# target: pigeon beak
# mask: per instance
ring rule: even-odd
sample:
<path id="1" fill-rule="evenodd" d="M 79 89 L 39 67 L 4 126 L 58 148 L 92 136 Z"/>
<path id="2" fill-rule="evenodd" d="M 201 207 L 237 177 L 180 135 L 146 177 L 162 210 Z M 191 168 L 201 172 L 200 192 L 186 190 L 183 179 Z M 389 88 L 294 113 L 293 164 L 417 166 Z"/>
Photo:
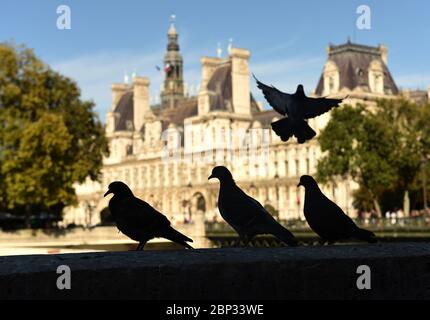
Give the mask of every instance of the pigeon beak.
<path id="1" fill-rule="evenodd" d="M 104 194 L 104 198 L 105 197 L 109 194 L 113 192 L 110 190 L 109 190 Z"/>
<path id="2" fill-rule="evenodd" d="M 215 178 L 212 173 L 208 178 L 208 180 L 213 179 L 211 178 Z"/>
<path id="3" fill-rule="evenodd" d="M 298 189 L 300 186 L 303 186 L 300 181 L 297 186 Z"/>

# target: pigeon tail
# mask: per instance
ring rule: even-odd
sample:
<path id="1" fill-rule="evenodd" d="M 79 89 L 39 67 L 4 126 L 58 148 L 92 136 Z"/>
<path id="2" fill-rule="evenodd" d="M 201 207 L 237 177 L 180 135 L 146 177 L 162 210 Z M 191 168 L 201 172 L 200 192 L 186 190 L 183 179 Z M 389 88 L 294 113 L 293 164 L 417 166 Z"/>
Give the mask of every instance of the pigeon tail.
<path id="1" fill-rule="evenodd" d="M 287 117 L 284 118 L 275 122 L 271 123 L 272 128 L 279 137 L 280 135 L 281 140 L 285 142 L 286 141 L 293 135 L 293 126 L 291 120 Z"/>
<path id="2" fill-rule="evenodd" d="M 193 240 L 187 237 L 178 231 L 173 228 L 173 227 L 170 226 L 163 232 L 162 237 L 163 237 L 167 239 L 180 244 L 184 246 L 189 249 L 194 249 L 186 242 L 193 242 Z"/>
<path id="3" fill-rule="evenodd" d="M 299 143 L 301 144 L 308 140 L 312 139 L 316 134 L 316 133 L 309 125 L 305 120 L 301 120 L 297 125 L 294 134 L 296 137 Z"/>
<path id="4" fill-rule="evenodd" d="M 290 246 L 295 246 L 299 245 L 293 234 L 288 230 L 281 225 L 277 223 L 273 225 L 273 229 L 272 234 L 277 238 L 283 242 Z"/>
<path id="5" fill-rule="evenodd" d="M 290 118 L 286 117 L 271 124 L 272 128 L 278 136 L 280 136 L 281 140 L 285 142 L 292 136 L 296 136 L 298 143 L 303 143 L 308 140 L 312 139 L 316 134 L 316 133 L 308 124 L 305 120 L 302 120 L 293 122 Z"/>
<path id="6" fill-rule="evenodd" d="M 371 243 L 376 243 L 377 241 L 375 234 L 372 232 L 364 229 L 358 228 L 357 228 L 353 236 L 358 239 Z"/>

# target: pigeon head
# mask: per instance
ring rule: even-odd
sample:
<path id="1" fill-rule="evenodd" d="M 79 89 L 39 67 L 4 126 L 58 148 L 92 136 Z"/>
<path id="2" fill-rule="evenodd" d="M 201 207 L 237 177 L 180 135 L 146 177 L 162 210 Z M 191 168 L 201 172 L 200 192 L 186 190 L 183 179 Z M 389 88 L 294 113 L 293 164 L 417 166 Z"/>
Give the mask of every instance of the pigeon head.
<path id="1" fill-rule="evenodd" d="M 232 174 L 231 173 L 226 167 L 222 166 L 217 166 L 215 167 L 214 167 L 211 174 L 208 178 L 208 180 L 214 178 L 218 178 L 220 181 L 233 180 Z"/>
<path id="2" fill-rule="evenodd" d="M 304 95 L 304 88 L 302 84 L 300 84 L 297 86 L 296 93 L 297 94 L 299 94 Z"/>
<path id="3" fill-rule="evenodd" d="M 306 188 L 311 187 L 315 187 L 315 185 L 318 189 L 318 187 L 317 183 L 312 176 L 306 175 L 302 175 L 300 179 L 300 181 L 297 187 L 302 186 Z"/>
<path id="4" fill-rule="evenodd" d="M 130 188 L 124 183 L 120 181 L 115 181 L 111 183 L 110 183 L 108 187 L 108 190 L 104 195 L 105 198 L 108 194 L 113 193 L 114 195 L 125 196 L 133 196 L 133 194 Z"/>

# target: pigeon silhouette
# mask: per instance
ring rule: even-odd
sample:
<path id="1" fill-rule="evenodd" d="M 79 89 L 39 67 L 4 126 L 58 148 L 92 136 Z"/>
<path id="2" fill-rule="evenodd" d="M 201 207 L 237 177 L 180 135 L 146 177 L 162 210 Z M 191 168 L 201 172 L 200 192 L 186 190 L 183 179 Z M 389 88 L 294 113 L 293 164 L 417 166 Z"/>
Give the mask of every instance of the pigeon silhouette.
<path id="1" fill-rule="evenodd" d="M 148 240 L 158 237 L 164 238 L 180 244 L 192 250 L 192 247 L 186 242 L 192 242 L 194 241 L 171 227 L 170 222 L 163 214 L 159 212 L 146 202 L 134 196 L 129 187 L 124 182 L 116 181 L 110 184 L 107 191 L 104 195 L 104 197 L 111 193 L 115 195 L 109 200 L 109 208 L 119 230 L 130 238 L 140 243 L 136 250 L 142 250 Z"/>
<path id="2" fill-rule="evenodd" d="M 218 200 L 218 207 L 221 215 L 226 222 L 238 233 L 239 237 L 247 243 L 255 236 L 259 234 L 271 234 L 288 245 L 293 246 L 298 244 L 293 234 L 277 222 L 258 201 L 249 196 L 238 187 L 233 179 L 231 172 L 225 166 L 218 166 L 213 168 L 212 173 L 207 179 L 218 178 L 220 182 L 220 188 Z"/>
<path id="3" fill-rule="evenodd" d="M 290 94 L 282 92 L 273 86 L 268 86 L 261 82 L 253 75 L 257 83 L 257 87 L 261 89 L 268 103 L 279 113 L 285 117 L 271 124 L 272 128 L 282 141 L 287 141 L 293 134 L 297 139 L 298 143 L 302 144 L 306 141 L 312 139 L 316 134 L 314 130 L 307 123 L 306 119 L 314 118 L 330 110 L 331 108 L 339 106 L 343 99 L 312 98 L 305 96 L 303 85 L 299 84 L 294 94 Z"/>
<path id="4" fill-rule="evenodd" d="M 341 208 L 325 196 L 321 191 L 316 181 L 310 175 L 302 175 L 298 187 L 302 185 L 305 189 L 304 214 L 307 221 L 312 230 L 319 235 L 322 239 L 331 243 L 340 240 L 354 238 L 372 243 L 376 243 L 376 237 L 374 233 L 357 227 L 351 218 L 345 214 Z"/>

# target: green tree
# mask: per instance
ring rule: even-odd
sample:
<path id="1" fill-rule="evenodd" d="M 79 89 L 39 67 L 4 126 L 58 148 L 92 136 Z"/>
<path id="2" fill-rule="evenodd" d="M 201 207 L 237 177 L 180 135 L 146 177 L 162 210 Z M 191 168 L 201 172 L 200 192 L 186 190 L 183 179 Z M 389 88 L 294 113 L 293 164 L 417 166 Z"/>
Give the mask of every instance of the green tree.
<path id="1" fill-rule="evenodd" d="M 403 99 L 384 99 L 377 102 L 375 113 L 372 113 L 372 117 L 379 119 L 381 124 L 384 124 L 384 128 L 388 133 L 393 148 L 389 156 L 390 163 L 396 172 L 396 189 L 403 193 L 403 209 L 405 214 L 409 215 L 410 209 L 410 192 L 413 187 L 413 184 L 419 175 L 421 168 L 421 160 L 423 155 L 428 154 L 429 149 L 424 145 L 423 128 L 420 123 L 425 115 L 423 111 L 424 106 L 420 106 L 413 102 Z M 430 121 L 429 117 L 426 121 Z"/>
<path id="2" fill-rule="evenodd" d="M 359 104 L 355 107 L 347 105 L 332 112 L 332 117 L 328 124 L 319 137 L 321 148 L 325 154 L 318 164 L 318 178 L 324 181 L 330 180 L 337 176 L 350 176 L 361 186 L 355 193 L 355 205 L 362 208 L 368 208 L 370 200 L 380 215 L 381 213 L 381 201 L 393 207 L 393 199 L 403 197 L 403 206 L 405 213 L 409 213 L 410 202 L 409 197 L 410 191 L 416 191 L 417 181 L 422 175 L 422 157 L 428 157 L 430 144 L 425 131 L 429 126 L 424 124 L 430 122 L 430 114 L 425 106 L 419 106 L 412 102 L 401 99 L 380 100 L 373 106 Z"/>
<path id="3" fill-rule="evenodd" d="M 371 117 L 365 105 L 360 104 L 355 107 L 348 105 L 333 111 L 331 119 L 324 130 L 320 134 L 319 139 L 322 151 L 326 153 L 319 162 L 317 168 L 317 177 L 323 182 L 333 179 L 337 176 L 350 177 L 357 182 L 366 191 L 379 214 L 381 213 L 380 199 L 384 189 L 393 187 L 395 180 L 395 173 L 387 157 L 392 147 L 388 134 L 377 118 Z"/>
<path id="4" fill-rule="evenodd" d="M 103 155 L 107 155 L 108 151 L 103 127 L 93 110 L 94 106 L 93 102 L 80 100 L 80 91 L 75 82 L 54 71 L 36 57 L 32 50 L 25 47 L 7 43 L 0 43 L 0 116 L 0 208 L 12 210 L 14 212 L 25 212 L 29 215 L 33 209 L 45 210 L 59 214 L 66 205 L 73 204 L 76 200 L 73 184 L 82 182 L 88 177 L 95 181 L 99 177 Z"/>

